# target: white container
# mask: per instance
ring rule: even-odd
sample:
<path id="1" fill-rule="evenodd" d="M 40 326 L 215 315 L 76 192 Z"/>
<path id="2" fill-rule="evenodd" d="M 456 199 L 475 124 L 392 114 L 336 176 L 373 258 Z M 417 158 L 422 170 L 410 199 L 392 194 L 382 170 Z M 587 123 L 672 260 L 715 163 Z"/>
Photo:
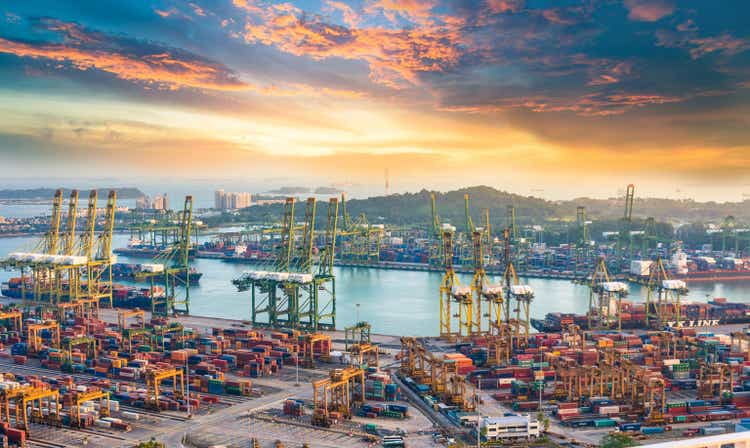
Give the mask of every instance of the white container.
<path id="1" fill-rule="evenodd" d="M 99 427 L 106 428 L 111 428 L 111 422 L 104 420 L 99 419 L 94 421 L 94 425 Z"/>
<path id="2" fill-rule="evenodd" d="M 140 417 L 138 413 L 127 411 L 123 411 L 121 414 L 122 417 L 126 419 L 139 421 Z"/>
<path id="3" fill-rule="evenodd" d="M 650 269 L 654 262 L 650 260 L 631 260 L 630 272 L 632 275 L 643 276 L 648 276 L 650 272 Z"/>
<path id="4" fill-rule="evenodd" d="M 629 288 L 628 289 L 628 285 L 622 282 L 604 282 L 600 284 L 604 291 L 616 293 L 621 292 L 627 292 Z"/>
<path id="5" fill-rule="evenodd" d="M 155 264 L 151 263 L 153 264 L 143 264 L 140 266 L 142 271 L 145 272 L 154 273 L 163 272 L 164 270 L 164 265 L 162 264 Z"/>

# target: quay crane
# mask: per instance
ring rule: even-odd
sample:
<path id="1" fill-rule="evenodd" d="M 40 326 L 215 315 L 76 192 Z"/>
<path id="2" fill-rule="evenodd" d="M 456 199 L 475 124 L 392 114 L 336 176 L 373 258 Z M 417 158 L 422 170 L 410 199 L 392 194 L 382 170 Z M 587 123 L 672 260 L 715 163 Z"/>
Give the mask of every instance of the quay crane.
<path id="1" fill-rule="evenodd" d="M 454 252 L 453 247 L 455 228 L 448 224 L 442 224 L 443 259 L 444 273 L 439 290 L 440 322 L 440 337 L 450 339 L 470 335 L 473 326 L 472 311 L 472 287 L 462 286 L 453 265 Z M 458 312 L 454 315 L 451 310 L 451 304 L 454 300 L 458 305 Z M 454 317 L 458 317 L 458 332 L 452 328 L 452 321 Z"/>
<path id="2" fill-rule="evenodd" d="M 674 322 L 673 326 L 679 327 L 681 319 L 681 297 L 689 291 L 684 281 L 671 279 L 661 257 L 657 257 L 657 260 L 652 264 L 647 285 L 648 290 L 646 302 L 646 325 L 655 320 L 660 328 L 667 324 L 670 320 Z"/>
<path id="3" fill-rule="evenodd" d="M 302 226 L 295 225 L 295 198 L 287 198 L 284 205 L 284 212 L 275 261 L 265 269 L 248 271 L 232 281 L 239 291 L 251 291 L 251 318 L 254 326 L 300 328 L 315 332 L 324 329 L 335 329 L 336 308 L 335 287 L 335 278 L 333 272 L 333 263 L 335 254 L 338 218 L 338 200 L 334 198 L 329 199 L 322 247 L 315 246 L 315 231 L 316 201 L 313 197 L 306 201 L 305 218 Z M 316 257 L 315 250 L 320 249 Z"/>
<path id="4" fill-rule="evenodd" d="M 611 281 L 604 258 L 600 259 L 592 275 L 589 287 L 589 310 L 587 314 L 589 329 L 610 329 L 614 327 L 621 331 L 622 327 L 621 311 L 622 309 L 622 298 L 628 294 L 628 284 L 616 281 Z"/>
<path id="5" fill-rule="evenodd" d="M 534 297 L 534 290 L 528 285 L 521 284 L 516 272 L 511 256 L 510 243 L 511 236 L 510 229 L 506 228 L 503 233 L 505 246 L 504 251 L 504 257 L 506 265 L 503 276 L 505 289 L 505 297 L 515 300 L 515 307 L 512 311 L 515 312 L 515 318 L 511 317 L 511 310 L 510 303 L 505 305 L 505 322 L 512 327 L 512 341 L 514 347 L 524 346 L 527 342 L 530 332 L 530 304 Z"/>

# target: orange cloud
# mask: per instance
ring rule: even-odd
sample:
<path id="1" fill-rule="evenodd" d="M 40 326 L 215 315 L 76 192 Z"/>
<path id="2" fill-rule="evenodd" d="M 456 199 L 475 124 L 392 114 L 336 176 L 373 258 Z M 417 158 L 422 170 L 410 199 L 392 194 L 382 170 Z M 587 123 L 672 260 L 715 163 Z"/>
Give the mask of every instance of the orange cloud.
<path id="1" fill-rule="evenodd" d="M 137 57 L 108 50 L 81 48 L 59 44 L 46 44 L 36 45 L 0 38 L 0 52 L 35 59 L 48 59 L 53 61 L 68 62 L 80 70 L 96 69 L 110 73 L 121 79 L 152 84 L 169 89 L 176 89 L 185 87 L 215 90 L 227 90 L 232 91 L 248 89 L 249 85 L 237 79 L 228 71 L 218 66 L 195 60 L 181 59 L 168 53 L 151 54 Z"/>
<path id="2" fill-rule="evenodd" d="M 624 4 L 629 11 L 628 18 L 635 21 L 655 22 L 664 17 L 671 14 L 674 10 L 674 6 L 671 4 L 663 0 L 625 0 Z"/>
<path id="3" fill-rule="evenodd" d="M 524 6 L 525 0 L 487 0 L 487 4 L 489 8 L 492 13 L 519 12 Z"/>
<path id="4" fill-rule="evenodd" d="M 431 23 L 438 17 L 431 12 L 435 5 L 435 2 L 431 0 L 377 0 L 367 7 L 367 12 L 373 12 L 379 10 L 392 22 L 396 22 L 397 15 L 410 19 L 417 23 L 426 24 Z"/>
<path id="5" fill-rule="evenodd" d="M 695 46 L 690 50 L 690 54 L 693 59 L 697 59 L 710 53 L 719 52 L 729 56 L 737 54 L 750 48 L 750 45 L 747 40 L 736 38 L 727 34 L 716 37 L 712 37 L 689 39 L 689 44 Z"/>
<path id="6" fill-rule="evenodd" d="M 634 109 L 652 105 L 657 105 L 680 102 L 690 98 L 655 94 L 639 94 L 621 93 L 609 94 L 593 93 L 574 98 L 559 98 L 538 96 L 526 98 L 512 98 L 487 104 L 447 106 L 438 107 L 440 111 L 466 113 L 490 113 L 503 112 L 515 109 L 527 109 L 537 113 L 552 112 L 571 112 L 577 115 L 589 117 L 602 117 L 623 114 Z"/>
<path id="7" fill-rule="evenodd" d="M 369 65 L 371 80 L 395 88 L 419 84 L 418 74 L 424 72 L 440 72 L 456 65 L 462 54 L 460 46 L 461 36 L 458 26 L 453 24 L 437 25 L 418 25 L 410 29 L 394 30 L 381 27 L 347 27 L 325 22 L 318 17 L 308 17 L 298 8 L 288 3 L 273 5 L 261 8 L 244 0 L 234 0 L 235 4 L 251 13 L 245 27 L 245 38 L 247 42 L 274 46 L 288 53 L 320 60 L 335 57 L 344 59 L 365 61 Z"/>

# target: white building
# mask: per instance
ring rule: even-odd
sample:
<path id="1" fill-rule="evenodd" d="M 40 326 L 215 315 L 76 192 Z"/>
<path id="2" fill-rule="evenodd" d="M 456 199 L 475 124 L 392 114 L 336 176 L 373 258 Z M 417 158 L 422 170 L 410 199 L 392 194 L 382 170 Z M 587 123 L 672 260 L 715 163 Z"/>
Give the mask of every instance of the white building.
<path id="1" fill-rule="evenodd" d="M 541 432 L 541 427 L 540 422 L 532 418 L 528 415 L 512 415 L 514 416 L 494 417 L 485 417 L 482 423 L 482 431 L 485 438 L 489 441 L 495 441 L 514 438 L 535 438 L 540 436 Z"/>

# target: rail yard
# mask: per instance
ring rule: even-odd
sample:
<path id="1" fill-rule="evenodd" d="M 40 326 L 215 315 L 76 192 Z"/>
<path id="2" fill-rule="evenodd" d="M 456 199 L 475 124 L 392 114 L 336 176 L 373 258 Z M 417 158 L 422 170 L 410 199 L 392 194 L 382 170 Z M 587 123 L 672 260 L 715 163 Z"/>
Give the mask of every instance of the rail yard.
<path id="1" fill-rule="evenodd" d="M 4 287 L 0 316 L 0 431 L 10 446 L 129 447 L 153 440 L 168 446 L 414 446 L 598 446 L 617 433 L 643 444 L 750 429 L 750 334 L 744 327 L 747 305 L 720 299 L 698 304 L 683 300 L 689 285 L 674 272 L 662 248 L 651 244 L 636 258 L 623 237 L 610 248 L 590 252 L 584 226 L 578 251 L 589 274 L 572 277 L 590 287 L 588 310 L 581 315 L 556 313 L 535 321 L 530 312 L 539 297 L 524 280 L 513 224 L 494 234 L 486 211 L 479 226 L 473 225 L 466 196 L 466 228 L 461 231 L 439 219 L 433 199 L 428 241 L 429 265 L 444 273 L 435 288 L 435 337 L 375 334 L 370 323 L 337 324 L 335 260 L 378 255 L 387 229 L 347 215 L 345 202 L 331 197 L 321 208 L 314 197 L 302 202 L 287 198 L 280 223 L 255 230 L 269 253 L 232 282 L 250 308 L 249 320 L 201 317 L 190 314 L 190 291 L 201 278 L 189 264 L 197 252 L 191 196 L 186 197 L 181 210 L 162 222 L 135 222 L 129 228 L 150 260 L 128 272 L 123 285 L 113 279 L 116 193 L 108 192 L 104 208 L 99 205 L 99 192 L 93 189 L 79 221 L 78 191 L 72 190 L 66 204 L 61 190 L 53 197 L 50 229 L 34 245 L 8 254 L 0 263 L 15 275 Z M 645 304 L 628 301 L 628 281 L 642 282 L 649 289 Z M 462 283 L 459 272 L 471 272 L 471 281 Z M 625 201 L 632 207 L 632 188 Z"/>

